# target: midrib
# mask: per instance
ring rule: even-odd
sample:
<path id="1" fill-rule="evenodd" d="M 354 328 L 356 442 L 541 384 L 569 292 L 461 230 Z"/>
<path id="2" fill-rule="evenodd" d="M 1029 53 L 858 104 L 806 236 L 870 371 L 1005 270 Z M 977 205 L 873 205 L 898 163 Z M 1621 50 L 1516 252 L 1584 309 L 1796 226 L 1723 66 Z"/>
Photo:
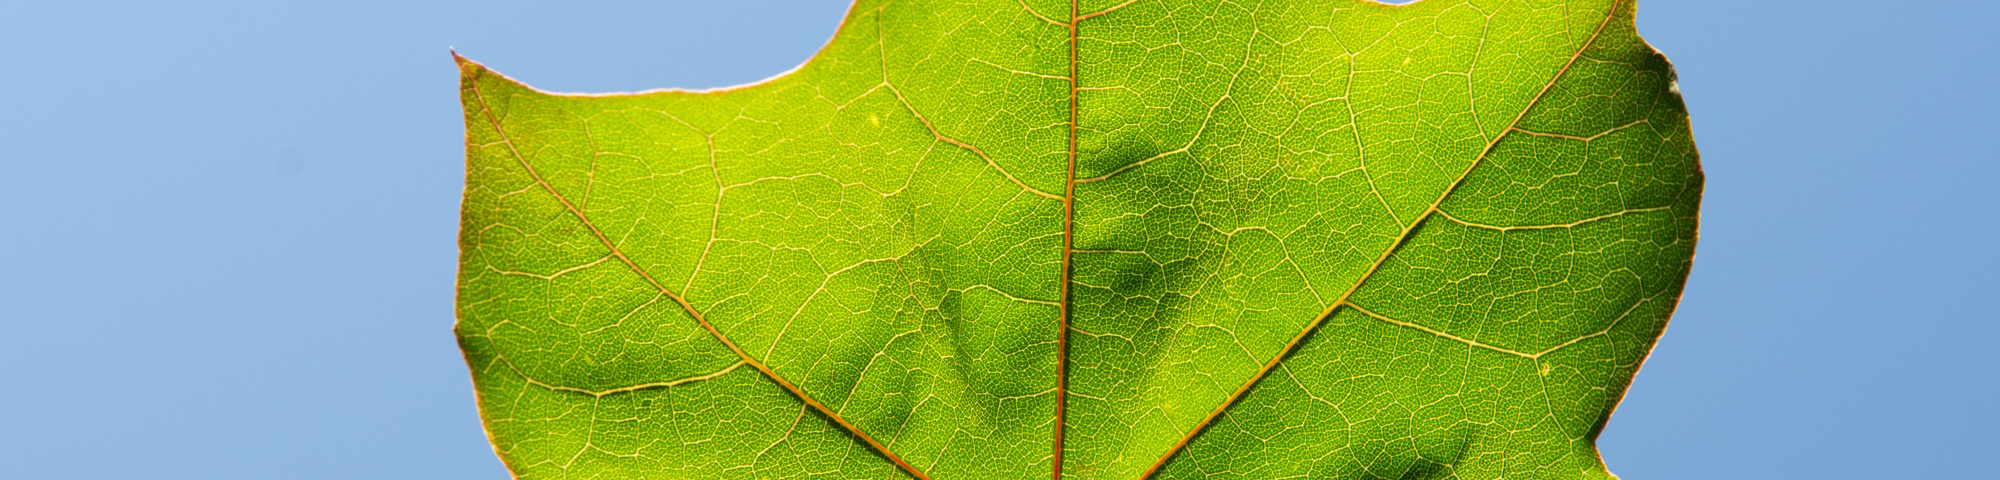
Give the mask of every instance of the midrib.
<path id="1" fill-rule="evenodd" d="M 1072 302 L 1071 293 L 1074 245 L 1074 205 L 1076 184 L 1078 120 L 1078 24 L 1080 20 L 1079 0 L 1071 0 L 1070 5 L 1070 19 L 1066 26 L 1068 33 L 1068 116 L 1067 163 L 1063 203 L 1064 216 L 1063 227 L 1063 243 L 1059 283 L 1059 316 L 1056 337 L 1056 362 L 1055 415 L 1052 431 L 1052 480 L 1061 480 L 1064 455 L 1064 444 L 1066 429 L 1069 334 Z"/>

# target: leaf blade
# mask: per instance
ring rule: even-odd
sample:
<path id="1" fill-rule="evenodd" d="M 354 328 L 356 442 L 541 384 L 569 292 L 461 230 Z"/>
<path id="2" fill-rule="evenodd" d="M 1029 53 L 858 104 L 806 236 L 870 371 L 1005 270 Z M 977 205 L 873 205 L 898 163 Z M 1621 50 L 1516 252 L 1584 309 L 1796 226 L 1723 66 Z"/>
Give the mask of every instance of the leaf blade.
<path id="1" fill-rule="evenodd" d="M 548 162 L 556 172 L 535 181 L 559 206 L 523 193 L 522 173 L 486 162 L 496 144 L 482 141 L 468 101 L 468 183 L 459 329 L 497 448 L 518 476 L 675 472 L 723 477 L 903 474 L 943 478 L 1130 477 L 1150 466 L 1168 477 L 1193 472 L 1215 453 L 1174 454 L 1230 418 L 1280 374 L 1306 393 L 1339 380 L 1283 359 L 1325 353 L 1309 339 L 1324 321 L 1394 339 L 1414 331 L 1462 347 L 1529 360 L 1540 374 L 1572 372 L 1554 388 L 1607 413 L 1635 365 L 1595 365 L 1572 354 L 1651 345 L 1643 330 L 1664 323 L 1672 295 L 1602 282 L 1602 291 L 1650 292 L 1617 316 L 1594 310 L 1585 321 L 1526 322 L 1522 331 L 1564 334 L 1547 341 L 1481 337 L 1420 308 L 1425 302 L 1369 293 L 1366 310 L 1344 306 L 1371 281 L 1411 287 L 1437 283 L 1420 273 L 1469 268 L 1449 253 L 1421 269 L 1395 263 L 1388 281 L 1370 278 L 1409 242 L 1477 239 L 1479 230 L 1556 252 L 1592 241 L 1616 247 L 1633 235 L 1684 232 L 1689 250 L 1700 177 L 1684 132 L 1651 117 L 1597 130 L 1492 123 L 1517 102 L 1516 124 L 1536 102 L 1503 91 L 1534 87 L 1535 68 L 1479 60 L 1570 47 L 1577 9 L 1630 21 L 1629 2 L 1424 2 L 1400 8 L 1357 2 L 1188 5 L 1153 2 L 1071 3 L 1070 22 L 1053 21 L 1036 3 L 1018 1 L 924 7 L 866 2 L 819 57 L 793 74 L 741 90 L 606 97 L 551 96 L 491 74 L 504 95 L 485 135 L 522 131 L 532 147 L 512 153 L 521 167 Z M 1605 145 L 1616 152 L 1652 152 L 1685 143 L 1684 162 L 1616 178 L 1615 188 L 1582 189 L 1541 208 L 1507 176 L 1471 175 L 1484 155 L 1449 158 L 1469 145 L 1487 153 L 1516 136 L 1557 142 L 1520 157 L 1593 165 L 1631 164 L 1562 152 L 1561 141 Z M 1603 417 L 1554 408 L 1547 386 L 1509 398 L 1541 402 L 1565 435 L 1593 436 Z M 784 435 L 723 434 L 685 405 L 784 421 L 757 423 Z M 1593 85 L 1563 99 L 1565 110 L 1606 110 L 1592 95 L 1628 87 Z M 1315 70 L 1344 61 L 1345 82 L 1315 82 Z M 1467 26 L 1519 13 L 1518 32 Z M 1677 283 L 1686 273 L 1654 268 L 1643 286 Z M 1661 258 L 1625 247 L 1597 264 Z M 681 403 L 619 405 L 607 419 L 600 404 L 638 398 Z M 1370 447 L 1391 466 L 1413 457 L 1407 451 Z M 1606 213 L 1611 199 L 1668 200 Z M 1343 54 L 1314 56 L 1307 47 L 1313 34 Z M 1465 166 L 1452 182 L 1423 181 L 1454 164 Z M 718 407 L 740 390 L 760 400 Z M 1483 203 L 1456 200 L 1461 184 Z M 1021 49 L 1053 40 L 1069 49 Z M 640 279 L 603 270 L 622 263 Z"/>

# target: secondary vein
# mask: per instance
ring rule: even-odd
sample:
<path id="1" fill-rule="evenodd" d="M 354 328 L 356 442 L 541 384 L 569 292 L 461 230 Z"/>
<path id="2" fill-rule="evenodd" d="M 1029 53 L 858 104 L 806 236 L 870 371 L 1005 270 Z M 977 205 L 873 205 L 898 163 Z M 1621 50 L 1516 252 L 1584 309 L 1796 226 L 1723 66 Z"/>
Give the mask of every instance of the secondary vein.
<path id="1" fill-rule="evenodd" d="M 1622 4 L 1622 0 L 1613 2 L 1606 15 L 1590 36 L 1521 110 L 1503 133 L 1492 138 L 1474 159 L 1425 210 L 1402 228 L 1398 236 L 1361 275 L 1350 287 L 1293 338 L 1257 372 L 1243 383 L 1227 398 L 1185 434 L 1181 440 L 1167 450 L 1140 478 L 1149 479 L 1161 471 L 1170 460 L 1210 426 L 1229 408 L 1242 399 L 1248 391 L 1302 345 L 1305 339 L 1339 308 L 1348 304 L 1348 300 L 1386 261 L 1416 230 L 1464 181 L 1496 148 L 1501 140 L 1508 136 L 1506 132 L 1511 132 L 1582 56 L 1616 16 Z"/>
<path id="2" fill-rule="evenodd" d="M 715 327 L 696 309 L 680 295 L 664 286 L 627 256 L 577 207 L 549 184 L 520 152 L 504 129 L 498 117 L 491 109 L 474 78 L 470 89 L 488 123 L 523 169 L 546 191 L 585 226 L 611 253 L 649 284 L 674 301 L 707 332 L 739 357 L 743 363 L 759 371 L 803 402 L 840 426 L 849 433 L 858 438 L 910 475 L 922 480 L 930 480 L 928 476 L 896 455 L 883 445 L 831 409 L 809 396 L 801 389 L 785 379 L 769 367 L 751 356 Z M 470 62 L 460 57 L 461 64 Z"/>

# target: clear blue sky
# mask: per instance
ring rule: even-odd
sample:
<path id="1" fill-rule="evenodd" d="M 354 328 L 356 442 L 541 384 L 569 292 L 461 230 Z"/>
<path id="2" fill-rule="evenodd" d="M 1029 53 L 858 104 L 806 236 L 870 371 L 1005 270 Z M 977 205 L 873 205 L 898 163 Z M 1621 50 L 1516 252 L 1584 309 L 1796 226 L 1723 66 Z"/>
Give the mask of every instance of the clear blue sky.
<path id="1" fill-rule="evenodd" d="M 78 479 L 505 479 L 478 425 L 467 374 L 450 333 L 463 143 L 455 75 L 447 47 L 543 89 L 589 92 L 731 85 L 760 79 L 801 63 L 827 39 L 846 7 L 841 1 L 567 2 L 563 5 L 383 2 L 6 2 L 0 26 L 0 337 L 0 477 Z M 1698 260 L 1680 312 L 1600 441 L 1611 470 L 1629 479 L 1764 479 L 1990 478 L 2000 430 L 2000 307 L 2000 148 L 1999 58 L 1991 32 L 2000 4 L 1976 0 L 1914 2 L 1641 0 L 1641 32 L 1677 63 L 1709 179 Z"/>

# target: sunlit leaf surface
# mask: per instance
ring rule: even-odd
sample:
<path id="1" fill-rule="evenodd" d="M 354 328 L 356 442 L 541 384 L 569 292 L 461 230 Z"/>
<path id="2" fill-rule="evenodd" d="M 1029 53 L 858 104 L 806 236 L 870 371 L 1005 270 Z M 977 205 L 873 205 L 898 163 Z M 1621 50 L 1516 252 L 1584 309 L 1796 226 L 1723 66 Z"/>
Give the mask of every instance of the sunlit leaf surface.
<path id="1" fill-rule="evenodd" d="M 1323 478 L 1607 478 L 1592 442 L 1671 314 L 1692 260 L 1702 176 L 1670 65 L 1635 34 L 1630 0 L 1426 0 L 1400 7 L 1362 1 L 862 0 L 819 56 L 795 72 L 739 89 L 588 96 L 543 93 L 462 59 L 468 149 L 457 328 L 499 456 L 521 478 Z"/>

